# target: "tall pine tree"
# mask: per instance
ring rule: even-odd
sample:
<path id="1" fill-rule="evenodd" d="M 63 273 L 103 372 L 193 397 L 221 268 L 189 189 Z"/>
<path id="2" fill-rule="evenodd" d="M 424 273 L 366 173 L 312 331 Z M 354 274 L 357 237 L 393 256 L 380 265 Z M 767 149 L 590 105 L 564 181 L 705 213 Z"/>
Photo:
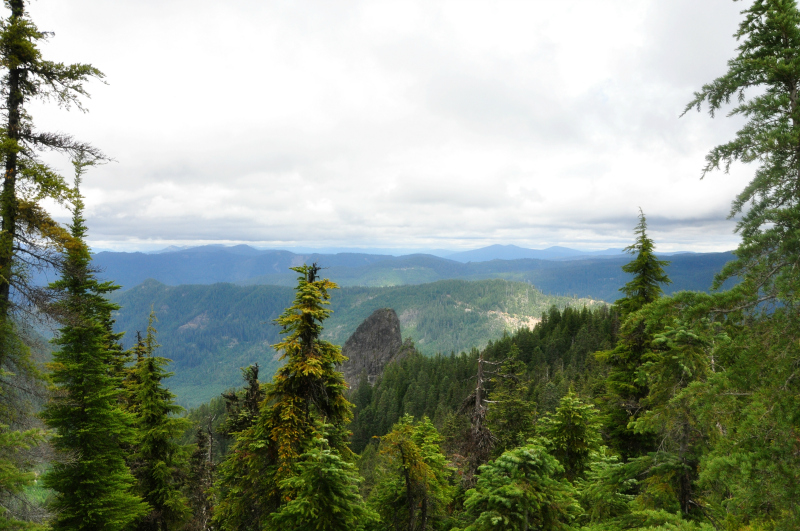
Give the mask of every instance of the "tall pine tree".
<path id="1" fill-rule="evenodd" d="M 133 417 L 121 409 L 119 400 L 121 381 L 115 369 L 115 336 L 109 333 L 110 313 L 119 307 L 106 300 L 106 295 L 119 288 L 110 282 L 98 282 L 90 268 L 91 258 L 87 247 L 83 242 L 86 234 L 82 202 L 79 197 L 74 208 L 71 230 L 74 241 L 68 248 L 63 276 L 51 286 L 64 294 L 61 307 L 70 320 L 60 331 L 54 343 L 59 349 L 54 353 L 52 366 L 53 394 L 42 415 L 46 423 L 54 432 L 52 443 L 61 456 L 44 478 L 45 485 L 56 493 L 53 505 L 55 516 L 51 524 L 54 530 L 122 530 L 147 511 L 147 506 L 132 490 L 134 479 L 126 465 L 123 445 L 134 440 Z M 78 183 L 87 161 L 78 159 L 75 163 Z"/>
<path id="2" fill-rule="evenodd" d="M 171 361 L 154 354 L 159 345 L 156 341 L 155 314 L 151 312 L 146 333 L 142 343 L 144 348 L 135 365 L 131 370 L 134 375 L 133 384 L 129 389 L 130 397 L 130 411 L 136 415 L 137 438 L 133 448 L 131 467 L 137 481 L 136 490 L 151 507 L 151 511 L 136 523 L 135 530 L 140 531 L 169 531 L 179 529 L 189 516 L 188 501 L 182 491 L 186 465 L 186 450 L 177 440 L 184 432 L 188 423 L 187 419 L 174 417 L 184 409 L 173 402 L 175 397 L 163 384 L 162 380 L 172 375 L 163 368 Z"/>
<path id="3" fill-rule="evenodd" d="M 337 346 L 321 339 L 322 323 L 332 312 L 327 307 L 331 290 L 338 287 L 330 280 L 317 278 L 318 266 L 304 266 L 291 269 L 300 274 L 294 302 L 276 321 L 282 327 L 283 341 L 275 345 L 285 363 L 275 374 L 272 384 L 266 387 L 266 394 L 258 417 L 253 425 L 239 433 L 226 461 L 220 467 L 219 493 L 221 498 L 213 520 L 221 527 L 242 530 L 281 529 L 269 515 L 296 497 L 290 482 L 283 482 L 296 475 L 301 456 L 310 449 L 314 439 L 321 436 L 320 425 L 327 424 L 325 437 L 331 450 L 348 460 L 352 454 L 348 446 L 347 424 L 352 419 L 351 406 L 344 396 L 346 386 L 342 374 L 336 367 L 346 360 Z"/>
<path id="4" fill-rule="evenodd" d="M 611 365 L 606 382 L 606 392 L 603 398 L 605 412 L 608 420 L 607 431 L 612 447 L 626 457 L 641 455 L 649 451 L 655 442 L 650 434 L 635 433 L 628 425 L 642 413 L 642 402 L 648 393 L 647 383 L 640 376 L 640 369 L 653 335 L 646 327 L 644 318 L 636 312 L 660 298 L 663 292 L 660 285 L 671 282 L 662 268 L 669 263 L 657 258 L 654 253 L 655 246 L 653 241 L 647 234 L 647 225 L 644 213 L 640 209 L 639 222 L 635 230 L 636 241 L 625 249 L 636 257 L 622 268 L 634 276 L 621 290 L 626 296 L 614 303 L 625 320 L 620 332 L 620 337 L 614 349 L 597 353 L 595 357 Z"/>

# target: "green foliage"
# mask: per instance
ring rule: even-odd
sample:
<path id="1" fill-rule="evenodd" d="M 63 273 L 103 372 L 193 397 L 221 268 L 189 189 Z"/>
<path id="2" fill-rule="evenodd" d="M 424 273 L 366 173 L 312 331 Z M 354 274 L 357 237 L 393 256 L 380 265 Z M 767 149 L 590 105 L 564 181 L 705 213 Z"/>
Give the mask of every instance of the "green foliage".
<path id="1" fill-rule="evenodd" d="M 698 489 L 709 503 L 713 516 L 732 528 L 749 525 L 753 528 L 776 529 L 790 529 L 800 527 L 800 509 L 796 502 L 800 497 L 800 485 L 797 480 L 797 472 L 800 468 L 796 433 L 800 432 L 800 383 L 797 378 L 797 369 L 800 362 L 800 318 L 793 312 L 780 308 L 767 319 L 754 320 L 731 336 L 731 341 L 721 344 L 714 352 L 715 370 L 703 385 L 692 384 L 685 392 L 693 399 L 692 411 L 708 431 L 709 447 L 701 457 Z"/>
<path id="2" fill-rule="evenodd" d="M 186 449 L 176 441 L 186 428 L 187 420 L 173 416 L 184 409 L 174 403 L 174 395 L 162 385 L 162 381 L 170 375 L 164 368 L 171 360 L 155 355 L 156 344 L 155 315 L 152 311 L 143 344 L 145 349 L 132 369 L 135 384 L 128 390 L 130 397 L 129 410 L 136 415 L 137 436 L 130 461 L 131 468 L 137 481 L 136 490 L 152 509 L 136 523 L 135 529 L 139 531 L 166 531 L 180 528 L 189 515 L 188 502 L 182 491 L 186 465 Z"/>
<path id="3" fill-rule="evenodd" d="M 542 320 L 532 330 L 525 328 L 489 344 L 483 352 L 487 360 L 500 362 L 514 357 L 526 367 L 525 375 L 520 378 L 521 385 L 528 386 L 527 396 L 523 397 L 519 387 L 512 394 L 519 401 L 508 404 L 524 416 L 536 404 L 540 412 L 554 411 L 560 398 L 572 387 L 584 396 L 594 396 L 602 390 L 603 367 L 597 363 L 591 354 L 597 350 L 610 347 L 616 339 L 617 314 L 607 308 L 592 310 L 567 308 L 561 311 L 556 307 L 542 314 Z M 405 413 L 417 417 L 428 416 L 447 438 L 446 444 L 455 447 L 463 440 L 466 427 L 455 415 L 465 398 L 474 389 L 479 351 L 475 349 L 468 353 L 428 357 L 413 353 L 388 365 L 372 389 L 364 390 L 351 425 L 354 451 L 361 452 L 371 438 L 385 434 Z M 495 384 L 490 382 L 488 389 L 490 400 L 495 392 Z M 517 418 L 520 431 L 527 432 L 521 420 Z M 512 439 L 518 436 L 501 433 L 500 437 Z M 490 404 L 488 415 L 491 421 L 494 404 Z M 448 418 L 450 423 L 448 431 L 444 431 Z M 510 379 L 508 386 L 519 386 Z M 497 409 L 502 411 L 504 406 L 500 404 Z"/>
<path id="4" fill-rule="evenodd" d="M 616 301 L 615 305 L 625 319 L 618 342 L 614 349 L 595 353 L 596 358 L 610 367 L 604 395 L 601 400 L 608 422 L 609 442 L 626 457 L 642 455 L 652 449 L 654 442 L 652 435 L 644 430 L 636 432 L 628 425 L 636 420 L 642 409 L 642 401 L 648 393 L 647 380 L 641 377 L 640 369 L 650 348 L 650 343 L 653 339 L 653 323 L 648 324 L 638 312 L 648 305 L 658 300 L 663 293 L 660 284 L 671 283 L 663 269 L 668 263 L 657 259 L 653 253 L 655 243 L 646 235 L 646 218 L 640 209 L 639 224 L 635 230 L 637 235 L 636 242 L 625 249 L 636 255 L 634 260 L 623 266 L 623 270 L 634 275 L 633 279 L 620 290 L 625 293 L 625 297 Z M 656 322 L 655 329 L 659 329 Z"/>
<path id="5" fill-rule="evenodd" d="M 223 527 L 239 529 L 259 529 L 272 524 L 270 514 L 279 510 L 294 498 L 294 493 L 286 490 L 287 480 L 295 476 L 300 458 L 320 434 L 320 422 L 328 425 L 325 435 L 331 449 L 347 459 L 352 455 L 347 444 L 346 424 L 351 420 L 351 405 L 344 397 L 345 385 L 342 374 L 335 368 L 345 360 L 338 347 L 320 338 L 323 322 L 332 312 L 328 309 L 329 291 L 337 286 L 327 279 L 317 279 L 318 267 L 303 266 L 293 269 L 299 274 L 294 303 L 276 321 L 282 328 L 285 338 L 275 346 L 285 363 L 274 376 L 272 384 L 266 387 L 265 398 L 258 417 L 253 425 L 238 433 L 230 454 L 221 467 L 218 488 L 220 502 L 214 517 L 215 523 Z"/>
<path id="6" fill-rule="evenodd" d="M 28 108 L 31 101 L 56 101 L 63 108 L 75 106 L 82 110 L 81 98 L 87 95 L 83 84 L 92 78 L 103 78 L 102 73 L 88 64 L 66 64 L 43 60 L 39 47 L 50 35 L 39 30 L 25 13 L 25 0 L 7 0 L 4 6 L 10 9 L 10 16 L 0 21 L 0 68 L 3 72 L 4 119 L 0 129 L 0 156 L 5 170 L 0 200 L 0 220 L 2 224 L 0 235 L 0 320 L 5 324 L 14 305 L 22 301 L 33 306 L 39 311 L 48 311 L 49 293 L 29 282 L 28 271 L 31 267 L 40 269 L 53 264 L 61 266 L 60 253 L 76 243 L 70 234 L 53 219 L 44 206 L 47 200 L 66 207 L 76 196 L 63 177 L 40 160 L 38 154 L 44 151 L 55 151 L 75 157 L 80 155 L 88 160 L 102 159 L 102 154 L 91 146 L 77 142 L 66 134 L 40 131 L 34 124 Z M 4 355 L 0 351 L 0 365 Z M 12 286 L 16 293 L 12 296 Z"/>
<path id="7" fill-rule="evenodd" d="M 31 463 L 23 457 L 26 451 L 42 443 L 43 433 L 39 430 L 30 430 L 24 431 L 12 430 L 6 425 L 0 423 L 0 530 L 11 529 L 44 529 L 44 527 L 31 522 L 27 513 L 29 502 L 25 492 L 26 488 L 34 483 L 35 475 L 30 471 Z"/>
<path id="8" fill-rule="evenodd" d="M 616 301 L 615 305 L 619 307 L 623 316 L 640 309 L 645 305 L 656 300 L 664 294 L 660 284 L 668 284 L 672 282 L 663 270 L 670 262 L 657 259 L 654 253 L 655 247 L 653 240 L 648 237 L 646 231 L 647 227 L 645 215 L 640 208 L 639 223 L 634 231 L 637 236 L 634 244 L 628 246 L 625 250 L 635 256 L 634 260 L 623 266 L 622 270 L 634 277 L 619 290 L 624 293 L 625 297 Z"/>
<path id="9" fill-rule="evenodd" d="M 739 216 L 736 229 L 743 239 L 736 252 L 737 260 L 727 265 L 717 277 L 717 283 L 738 275 L 743 281 L 733 294 L 746 297 L 751 305 L 761 300 L 780 299 L 783 304 L 795 304 L 800 286 L 800 273 L 795 265 L 800 243 L 800 207 L 796 183 L 800 175 L 800 109 L 798 102 L 800 83 L 800 10 L 793 0 L 756 0 L 742 12 L 744 17 L 735 36 L 740 42 L 737 55 L 729 61 L 727 73 L 702 87 L 686 108 L 686 112 L 693 108 L 700 110 L 705 103 L 712 116 L 734 99 L 736 103 L 727 114 L 744 117 L 745 123 L 730 142 L 715 147 L 708 153 L 703 174 L 722 168 L 727 172 L 734 162 L 758 163 L 754 178 L 737 197 L 732 206 L 730 217 Z"/>
<path id="10" fill-rule="evenodd" d="M 71 316 L 71 322 L 63 327 L 53 343 L 59 347 L 53 356 L 52 371 L 53 390 L 51 399 L 41 416 L 54 432 L 52 443 L 60 456 L 45 477 L 45 485 L 55 491 L 53 530 L 121 530 L 147 511 L 147 506 L 132 490 L 134 480 L 126 465 L 123 447 L 134 441 L 133 416 L 121 410 L 120 401 L 121 380 L 114 368 L 116 358 L 115 335 L 110 333 L 110 316 L 116 306 L 106 300 L 105 295 L 117 288 L 112 284 L 98 282 L 91 273 L 89 252 L 82 242 L 86 232 L 80 200 L 75 207 L 71 229 L 77 244 L 68 249 L 64 274 L 52 287 L 65 295 L 60 304 L 65 314 Z"/>
<path id="11" fill-rule="evenodd" d="M 381 438 L 379 449 L 381 458 L 377 468 L 378 482 L 371 494 L 369 501 L 381 516 L 383 529 L 424 531 L 430 529 L 441 529 L 446 516 L 445 509 L 452 499 L 453 490 L 448 481 L 451 472 L 446 465 L 446 459 L 441 450 L 441 437 L 429 419 L 424 416 L 416 425 L 412 416 L 406 414 L 393 427 L 392 431 Z"/>
<path id="12" fill-rule="evenodd" d="M 541 442 L 560 463 L 564 468 L 565 477 L 572 482 L 582 476 L 589 463 L 590 454 L 598 449 L 600 444 L 600 422 L 597 410 L 591 405 L 583 403 L 571 390 L 566 396 L 562 397 L 555 413 L 547 415 L 540 419 L 536 427 L 537 434 L 543 438 Z"/>
<path id="13" fill-rule="evenodd" d="M 112 297 L 122 308 L 115 316 L 120 330 L 125 330 L 131 338 L 146 326 L 145 318 L 152 305 L 159 314 L 159 339 L 172 358 L 176 375 L 167 382 L 183 405 L 195 406 L 240 383 L 240 369 L 258 362 L 262 380 L 268 381 L 280 365 L 269 346 L 279 341 L 279 327 L 263 325 L 278 317 L 283 309 L 292 304 L 292 291 L 286 287 L 268 286 L 241 287 L 225 284 L 168 287 L 152 281 Z M 428 285 L 385 288 L 344 288 L 339 291 L 331 306 L 334 312 L 327 321 L 321 337 L 340 346 L 375 309 L 389 307 L 395 309 L 401 318 L 401 330 L 404 336 L 413 340 L 421 352 L 428 355 L 481 348 L 508 330 L 530 323 L 554 305 L 561 310 L 569 306 L 582 307 L 585 301 L 592 308 L 600 303 L 543 295 L 529 285 L 499 280 L 478 281 L 446 281 Z"/>
<path id="14" fill-rule="evenodd" d="M 378 515 L 368 508 L 361 497 L 357 484 L 362 481 L 354 464 L 344 461 L 339 453 L 328 446 L 326 439 L 320 438 L 314 440 L 311 448 L 302 455 L 297 465 L 297 474 L 282 481 L 280 487 L 283 491 L 292 493 L 292 498 L 277 512 L 272 514 L 272 521 L 276 529 L 303 531 L 307 530 L 330 531 L 362 531 L 377 523 Z"/>
<path id="15" fill-rule="evenodd" d="M 212 435 L 206 427 L 201 427 L 196 430 L 195 447 L 189 459 L 189 468 L 186 480 L 186 490 L 189 507 L 191 514 L 191 518 L 183 529 L 185 531 L 206 531 L 210 529 L 212 512 L 214 503 L 212 492 L 215 468 L 213 460 L 213 450 L 210 444 Z"/>
<path id="16" fill-rule="evenodd" d="M 532 442 L 528 445 L 505 452 L 494 461 L 480 467 L 476 488 L 467 491 L 464 503 L 466 511 L 465 517 L 472 522 L 464 531 L 505 530 L 523 530 L 536 529 L 549 530 L 570 529 L 571 522 L 582 513 L 576 498 L 576 491 L 565 479 L 558 479 L 565 470 L 539 443 Z"/>
<path id="17" fill-rule="evenodd" d="M 220 430 L 223 435 L 230 436 L 249 428 L 255 421 L 259 413 L 260 404 L 265 399 L 265 392 L 258 379 L 259 375 L 259 366 L 256 364 L 242 369 L 242 376 L 246 383 L 246 387 L 241 392 L 231 391 L 225 392 L 222 396 L 225 402 L 225 409 L 226 413 L 225 420 Z"/>
<path id="18" fill-rule="evenodd" d="M 489 397 L 490 404 L 487 416 L 488 428 L 495 436 L 495 452 L 498 456 L 505 451 L 523 445 L 534 433 L 534 426 L 536 411 L 535 405 L 530 399 L 530 383 L 525 364 L 519 359 L 519 348 L 513 344 L 511 350 L 492 379 L 493 387 Z"/>

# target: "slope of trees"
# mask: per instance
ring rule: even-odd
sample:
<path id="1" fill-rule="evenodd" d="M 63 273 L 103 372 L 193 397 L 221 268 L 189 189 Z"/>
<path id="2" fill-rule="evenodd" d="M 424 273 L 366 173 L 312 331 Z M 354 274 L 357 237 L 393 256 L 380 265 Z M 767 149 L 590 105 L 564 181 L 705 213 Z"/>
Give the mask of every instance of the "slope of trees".
<path id="1" fill-rule="evenodd" d="M 183 405 L 195 406 L 239 384 L 239 369 L 258 362 L 263 379 L 269 379 L 279 366 L 270 345 L 279 342 L 279 327 L 264 325 L 275 319 L 292 302 L 292 289 L 274 286 L 257 286 L 245 287 L 223 284 L 208 286 L 168 286 L 150 282 L 113 296 L 113 300 L 124 307 L 114 316 L 131 343 L 135 332 L 146 327 L 147 316 L 152 306 L 159 316 L 159 340 L 174 363 L 175 376 L 167 382 Z M 517 318 L 519 322 L 536 318 L 553 305 L 563 308 L 569 305 L 581 307 L 585 301 L 543 295 L 528 284 L 498 280 L 472 282 L 454 280 L 425 285 L 388 288 L 342 288 L 332 301 L 333 315 L 327 320 L 323 337 L 340 346 L 375 309 L 389 307 L 395 309 L 403 320 L 403 334 L 417 341 L 418 348 L 425 354 L 466 350 L 474 346 L 482 346 L 501 335 L 507 324 L 502 313 Z"/>

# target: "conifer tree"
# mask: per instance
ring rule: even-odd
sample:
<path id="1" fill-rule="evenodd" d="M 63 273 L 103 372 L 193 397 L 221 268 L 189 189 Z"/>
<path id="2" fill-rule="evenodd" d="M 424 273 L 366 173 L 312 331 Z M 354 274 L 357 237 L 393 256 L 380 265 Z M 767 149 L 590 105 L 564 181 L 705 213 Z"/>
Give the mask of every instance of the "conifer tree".
<path id="1" fill-rule="evenodd" d="M 497 456 L 507 450 L 524 445 L 528 438 L 533 436 L 536 410 L 535 405 L 528 399 L 529 391 L 525 364 L 519 358 L 519 348 L 514 343 L 508 356 L 503 362 L 498 373 L 492 379 L 494 386 L 490 394 L 490 405 L 487 416 L 487 421 L 489 428 L 496 438 L 495 450 Z"/>
<path id="2" fill-rule="evenodd" d="M 224 435 L 229 436 L 242 431 L 251 426 L 258 416 L 261 403 L 265 396 L 263 388 L 258 379 L 259 371 L 258 363 L 242 369 L 242 376 L 246 383 L 243 392 L 230 391 L 222 394 L 225 401 L 226 417 L 221 431 Z"/>
<path id="3" fill-rule="evenodd" d="M 240 530 L 278 529 L 269 515 L 294 498 L 294 493 L 285 490 L 284 481 L 295 476 L 301 457 L 320 434 L 318 426 L 323 422 L 328 425 L 325 437 L 331 450 L 347 460 L 353 455 L 347 444 L 348 435 L 347 425 L 352 417 L 350 404 L 344 396 L 346 386 L 341 372 L 335 369 L 346 359 L 337 346 L 321 339 L 322 323 L 332 312 L 327 307 L 331 290 L 338 287 L 330 280 L 317 278 L 319 267 L 306 265 L 292 269 L 300 274 L 294 303 L 276 320 L 286 338 L 273 347 L 282 353 L 281 359 L 285 361 L 269 385 L 258 417 L 253 425 L 239 433 L 226 461 L 221 464 L 218 489 L 221 498 L 213 519 L 218 526 Z"/>
<path id="4" fill-rule="evenodd" d="M 29 529 L 36 530 L 45 528 L 30 521 L 25 513 L 29 503 L 25 496 L 25 489 L 33 484 L 35 476 L 30 470 L 30 465 L 25 459 L 20 457 L 28 450 L 40 444 L 44 435 L 41 430 L 35 429 L 23 431 L 8 429 L 8 425 L 0 424 L 0 529 Z"/>
<path id="5" fill-rule="evenodd" d="M 718 275 L 713 286 L 719 289 L 726 280 L 736 278 L 739 284 L 696 305 L 695 310 L 733 330 L 730 345 L 715 352 L 715 366 L 706 388 L 710 393 L 694 406 L 711 424 L 716 443 L 701 465 L 701 479 L 708 500 L 716 500 L 716 513 L 732 527 L 748 525 L 787 529 L 800 527 L 800 484 L 797 480 L 800 459 L 793 434 L 800 432 L 800 379 L 796 378 L 800 348 L 800 314 L 797 307 L 800 296 L 800 188 L 800 33 L 800 10 L 795 0 L 754 0 L 742 11 L 743 17 L 735 36 L 739 44 L 726 73 L 700 88 L 685 110 L 707 108 L 712 117 L 729 105 L 728 115 L 743 117 L 743 124 L 732 140 L 709 150 L 703 174 L 719 169 L 727 172 L 734 163 L 756 163 L 753 178 L 733 202 L 729 217 L 737 217 L 736 230 L 742 238 L 735 257 Z"/>
<path id="6" fill-rule="evenodd" d="M 137 481 L 136 490 L 151 508 L 150 512 L 139 520 L 134 527 L 138 531 L 168 531 L 179 529 L 189 515 L 188 501 L 182 491 L 183 481 L 185 477 L 186 449 L 176 441 L 182 435 L 188 423 L 187 419 L 174 417 L 184 409 L 173 402 L 175 397 L 163 384 L 162 380 L 172 375 L 163 368 L 171 361 L 154 354 L 159 345 L 156 341 L 155 313 L 151 311 L 145 336 L 143 342 L 144 350 L 133 369 L 135 384 L 129 389 L 131 404 L 130 410 L 135 414 L 137 435 L 130 465 Z"/>
<path id="7" fill-rule="evenodd" d="M 366 506 L 359 492 L 358 485 L 363 479 L 359 476 L 355 465 L 344 460 L 338 452 L 330 449 L 325 438 L 314 438 L 310 449 L 303 454 L 297 465 L 297 474 L 282 481 L 280 486 L 284 491 L 294 493 L 292 499 L 282 506 L 280 511 L 273 514 L 272 519 L 277 529 L 288 531 L 303 531 L 311 529 L 322 531 L 361 531 L 372 528 L 378 521 L 378 515 Z"/>
<path id="8" fill-rule="evenodd" d="M 639 223 L 635 230 L 636 242 L 625 249 L 636 256 L 633 261 L 622 267 L 625 272 L 633 274 L 634 278 L 620 289 L 627 296 L 615 302 L 625 320 L 621 329 L 620 338 L 613 350 L 596 353 L 596 358 L 611 365 L 606 382 L 606 393 L 603 399 L 608 421 L 608 433 L 611 446 L 625 457 L 642 455 L 651 450 L 654 442 L 651 434 L 633 432 L 629 425 L 642 411 L 642 401 L 648 394 L 647 384 L 638 376 L 654 333 L 646 327 L 644 317 L 636 312 L 659 299 L 663 293 L 660 284 L 671 282 L 662 268 L 669 263 L 657 259 L 654 253 L 654 242 L 646 234 L 646 217 L 640 209 Z"/>
<path id="9" fill-rule="evenodd" d="M 71 230 L 74 240 L 68 249 L 63 275 L 52 287 L 64 293 L 61 305 L 70 319 L 53 342 L 58 348 L 53 357 L 53 395 L 42 416 L 54 433 L 52 444 L 62 457 L 54 463 L 45 478 L 45 485 L 57 493 L 53 505 L 55 516 L 51 524 L 54 530 L 122 530 L 147 511 L 147 506 L 132 490 L 134 479 L 126 465 L 122 446 L 134 440 L 133 417 L 122 410 L 119 402 L 120 380 L 114 369 L 116 336 L 108 332 L 111 312 L 119 308 L 104 297 L 117 288 L 113 283 L 96 281 L 90 267 L 91 258 L 84 241 L 86 230 L 84 223 L 82 201 L 78 198 L 74 209 Z M 87 161 L 80 159 L 75 162 L 78 183 Z"/>
<path id="10" fill-rule="evenodd" d="M 670 262 L 657 259 L 654 253 L 655 247 L 653 240 L 646 233 L 647 225 L 645 215 L 640 208 L 639 223 L 635 229 L 636 239 L 635 243 L 625 248 L 625 251 L 636 256 L 633 260 L 621 268 L 626 272 L 635 276 L 619 290 L 626 296 L 616 301 L 615 305 L 620 309 L 623 316 L 638 310 L 662 296 L 663 291 L 660 285 L 671 283 L 663 269 Z"/>
<path id="11" fill-rule="evenodd" d="M 449 471 L 446 467 L 446 458 L 441 452 L 441 436 L 426 416 L 415 426 L 413 416 L 405 415 L 394 426 L 390 433 L 382 437 L 379 449 L 382 459 L 378 469 L 380 479 L 369 500 L 381 515 L 383 528 L 398 531 L 423 531 L 436 528 L 444 520 L 445 508 L 452 499 L 453 491 L 448 482 Z"/>
<path id="12" fill-rule="evenodd" d="M 75 195 L 62 176 L 41 161 L 37 153 L 44 151 L 57 151 L 74 157 L 80 154 L 88 160 L 102 160 L 103 155 L 90 145 L 75 141 L 70 135 L 39 131 L 33 123 L 28 104 L 36 100 L 54 100 L 67 109 L 72 105 L 83 111 L 81 98 L 87 94 L 83 85 L 92 78 L 102 79 L 103 74 L 91 65 L 58 63 L 43 59 L 38 46 L 52 34 L 39 30 L 26 13 L 24 0 L 5 0 L 11 15 L 0 23 L 0 69 L 5 70 L 2 80 L 3 122 L 0 128 L 0 154 L 4 167 L 3 185 L 0 194 L 0 221 L 2 225 L 0 236 L 0 325 L 4 333 L 15 298 L 34 304 L 38 310 L 46 310 L 47 295 L 26 281 L 25 266 L 42 267 L 60 264 L 60 253 L 71 240 L 70 234 L 56 223 L 44 208 L 43 201 L 50 200 L 66 206 Z M 4 348 L 0 350 L 0 361 L 3 365 Z M 12 285 L 19 297 L 11 297 Z"/>
<path id="13" fill-rule="evenodd" d="M 600 426 L 599 413 L 593 406 L 583 403 L 571 390 L 566 396 L 562 397 L 555 413 L 547 415 L 540 420 L 537 426 L 537 432 L 542 438 L 541 442 L 560 463 L 564 468 L 565 476 L 571 483 L 582 476 L 588 465 L 591 453 L 600 447 Z"/>
<path id="14" fill-rule="evenodd" d="M 480 467 L 476 487 L 467 492 L 465 502 L 465 516 L 472 522 L 464 531 L 527 530 L 535 529 L 550 530 L 571 530 L 570 523 L 581 514 L 581 509 L 577 502 L 575 489 L 564 479 L 557 479 L 563 472 L 563 467 L 539 444 L 531 443 L 525 446 L 509 450 L 493 461 Z"/>
<path id="15" fill-rule="evenodd" d="M 214 464 L 212 460 L 212 449 L 210 444 L 211 436 L 211 428 L 209 424 L 208 431 L 202 426 L 197 429 L 195 439 L 196 446 L 189 460 L 189 469 L 186 482 L 187 488 L 187 495 L 191 516 L 190 520 L 182 530 L 187 531 L 210 531 L 213 502 L 212 489 L 214 478 Z"/>

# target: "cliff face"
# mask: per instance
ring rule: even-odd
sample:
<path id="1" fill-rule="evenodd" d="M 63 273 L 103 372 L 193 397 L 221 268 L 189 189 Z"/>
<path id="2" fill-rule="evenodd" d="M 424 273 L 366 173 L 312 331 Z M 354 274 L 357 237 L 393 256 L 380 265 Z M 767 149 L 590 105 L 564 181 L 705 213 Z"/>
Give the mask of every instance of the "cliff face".
<path id="1" fill-rule="evenodd" d="M 353 388 L 357 386 L 362 372 L 366 371 L 369 383 L 373 385 L 385 366 L 394 359 L 403 346 L 400 328 L 400 322 L 396 313 L 393 309 L 383 308 L 374 311 L 356 330 L 344 344 L 342 353 L 350 359 L 340 367 L 347 383 Z"/>

